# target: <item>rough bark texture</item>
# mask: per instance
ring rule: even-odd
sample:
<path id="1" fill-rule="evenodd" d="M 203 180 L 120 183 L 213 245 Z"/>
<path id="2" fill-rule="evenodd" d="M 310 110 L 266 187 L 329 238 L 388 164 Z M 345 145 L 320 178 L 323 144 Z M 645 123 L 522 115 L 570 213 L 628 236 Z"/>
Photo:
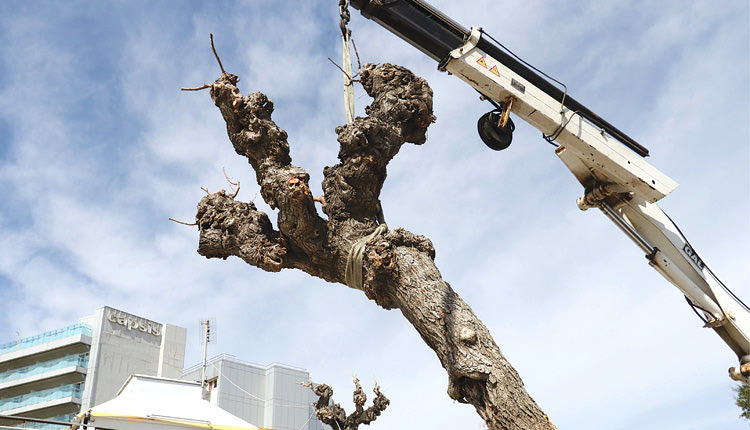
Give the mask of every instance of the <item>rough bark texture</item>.
<path id="1" fill-rule="evenodd" d="M 223 115 L 229 137 L 237 153 L 247 158 L 255 171 L 263 199 L 278 212 L 278 231 L 274 230 L 266 214 L 258 211 L 253 204 L 238 201 L 222 191 L 204 197 L 199 203 L 196 219 L 200 232 L 199 253 L 209 258 L 239 257 L 248 263 L 268 271 L 296 268 L 330 282 L 344 283 L 346 260 L 352 245 L 378 227 L 379 195 L 386 176 L 386 166 L 405 142 L 424 144 L 426 129 L 435 119 L 432 113 L 432 91 L 424 80 L 398 65 L 365 65 L 360 82 L 374 101 L 366 110 L 367 116 L 336 129 L 340 146 L 337 165 L 325 168 L 323 182 L 325 219 L 318 214 L 308 185 L 309 175 L 302 169 L 291 164 L 286 133 L 271 120 L 274 103 L 259 91 L 243 97 L 237 88 L 238 76 L 225 73 L 209 86 L 212 99 Z M 442 278 L 434 262 L 434 249 L 429 239 L 397 228 L 367 241 L 363 260 L 363 293 L 385 309 L 399 309 L 437 355 L 449 376 L 448 395 L 457 401 L 472 404 L 491 429 L 554 429 L 547 417 L 525 390 L 518 374 L 503 356 L 487 329 L 467 305 Z"/>
<path id="2" fill-rule="evenodd" d="M 333 395 L 333 391 L 331 387 L 325 384 L 320 384 L 313 387 L 312 383 L 302 385 L 310 387 L 315 394 L 319 396 L 319 400 L 314 405 L 316 409 L 316 415 L 320 421 L 330 426 L 334 430 L 357 430 L 362 423 L 367 425 L 376 420 L 379 415 L 386 409 L 390 402 L 380 391 L 379 387 L 376 383 L 373 391 L 376 395 L 372 406 L 364 409 L 367 397 L 355 375 L 354 379 L 355 389 L 353 393 L 353 401 L 355 405 L 355 411 L 351 414 L 347 416 L 345 410 L 337 403 L 332 405 L 331 400 Z"/>

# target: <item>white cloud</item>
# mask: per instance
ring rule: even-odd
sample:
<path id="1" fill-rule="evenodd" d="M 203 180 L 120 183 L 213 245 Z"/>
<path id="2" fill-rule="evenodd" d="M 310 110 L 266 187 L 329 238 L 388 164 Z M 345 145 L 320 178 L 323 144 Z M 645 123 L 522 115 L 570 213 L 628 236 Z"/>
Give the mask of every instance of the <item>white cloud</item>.
<path id="1" fill-rule="evenodd" d="M 191 222 L 203 185 L 213 190 L 227 187 L 220 167 L 242 182 L 240 197 L 249 201 L 257 192 L 254 175 L 227 142 L 224 126 L 207 93 L 181 93 L 178 88 L 212 81 L 220 73 L 207 40 L 212 31 L 225 68 L 240 75 L 242 91 L 264 90 L 276 103 L 275 118 L 289 133 L 295 163 L 309 170 L 314 193 L 319 192 L 323 166 L 336 163 L 335 126 L 343 121 L 340 73 L 325 58 L 340 56 L 336 7 L 322 2 L 248 3 L 233 4 L 232 13 L 198 4 L 177 9 L 159 4 L 143 9 L 123 5 L 110 12 L 85 8 L 88 30 L 67 31 L 81 12 L 45 9 L 39 12 L 4 6 L 0 26 L 5 43 L 0 48 L 0 113 L 10 129 L 0 164 L 0 292 L 6 312 L 0 317 L 0 341 L 69 324 L 104 304 L 189 328 L 187 365 L 198 361 L 197 320 L 216 316 L 219 341 L 210 351 L 264 364 L 279 361 L 307 368 L 316 381 L 330 383 L 345 405 L 351 390 L 350 372 L 357 372 L 367 390 L 374 375 L 393 403 L 373 427 L 399 429 L 437 427 L 478 428 L 480 420 L 470 406 L 454 404 L 445 393 L 447 378 L 437 359 L 397 311 L 384 312 L 358 292 L 289 270 L 276 275 L 254 269 L 237 260 L 206 260 L 196 254 L 197 232 L 166 220 L 168 216 Z M 600 428 L 603 421 L 615 428 L 741 428 L 725 371 L 735 359 L 718 337 L 702 328 L 676 290 L 649 268 L 640 252 L 595 210 L 582 213 L 573 205 L 581 190 L 536 131 L 518 120 L 513 146 L 501 154 L 487 150 L 475 134 L 477 116 L 489 109 L 461 81 L 437 71 L 431 60 L 354 11 L 353 33 L 363 61 L 400 63 L 427 78 L 435 92 L 436 121 L 424 146 L 405 146 L 390 167 L 382 198 L 389 225 L 427 235 L 435 243 L 439 270 L 485 322 L 535 398 L 561 428 Z M 479 25 L 529 61 L 571 84 L 571 94 L 652 149 L 651 162 L 683 184 L 662 203 L 728 285 L 748 300 L 750 180 L 748 173 L 748 4 L 668 1 L 640 9 L 627 2 L 587 2 L 565 8 L 548 1 L 456 3 L 436 0 L 434 5 L 465 26 Z M 357 111 L 370 100 L 358 89 Z"/>

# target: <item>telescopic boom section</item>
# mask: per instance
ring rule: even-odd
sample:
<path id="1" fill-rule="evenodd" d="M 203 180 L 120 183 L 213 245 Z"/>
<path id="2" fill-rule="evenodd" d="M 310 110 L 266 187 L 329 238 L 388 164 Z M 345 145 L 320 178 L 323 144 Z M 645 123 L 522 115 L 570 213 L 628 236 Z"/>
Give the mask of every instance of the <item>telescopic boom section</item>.
<path id="1" fill-rule="evenodd" d="M 453 50 L 463 45 L 470 35 L 469 31 L 427 3 L 417 0 L 396 0 L 386 1 L 353 0 L 351 5 L 361 10 L 364 16 L 377 22 L 414 46 L 438 62 L 445 61 Z M 564 102 L 564 106 L 604 130 L 642 157 L 648 156 L 648 150 L 568 95 L 562 90 L 488 40 L 483 39 L 478 41 L 478 47 L 508 68 L 560 103 Z"/>
<path id="2" fill-rule="evenodd" d="M 351 0 L 351 5 L 361 11 L 364 16 L 377 22 L 438 62 L 440 69 L 459 77 L 488 98 L 503 106 L 508 106 L 513 113 L 561 145 L 554 151 L 584 187 L 584 196 L 577 201 L 580 209 L 598 208 L 645 252 L 650 265 L 679 289 L 708 328 L 713 328 L 738 356 L 741 365 L 730 369 L 730 376 L 738 380 L 750 381 L 750 309 L 721 282 L 668 216 L 655 203 L 679 186 L 676 182 L 646 162 L 642 157 L 648 156 L 648 150 L 568 95 L 566 89 L 552 83 L 484 34 L 481 28 L 466 29 L 423 1 L 417 0 Z"/>

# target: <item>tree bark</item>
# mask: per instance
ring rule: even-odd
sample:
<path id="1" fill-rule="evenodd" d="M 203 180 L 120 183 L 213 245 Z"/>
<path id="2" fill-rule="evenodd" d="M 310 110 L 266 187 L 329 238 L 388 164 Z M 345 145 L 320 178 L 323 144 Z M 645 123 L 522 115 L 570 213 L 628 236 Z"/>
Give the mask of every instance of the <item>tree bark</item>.
<path id="1" fill-rule="evenodd" d="M 309 175 L 302 169 L 291 164 L 286 133 L 271 120 L 274 103 L 262 93 L 256 92 L 243 97 L 237 87 L 238 76 L 226 73 L 207 86 L 226 123 L 229 138 L 238 154 L 246 157 L 254 170 L 264 200 L 278 212 L 278 231 L 273 228 L 267 215 L 250 203 L 239 202 L 222 191 L 205 196 L 199 203 L 196 220 L 200 233 L 198 252 L 208 258 L 239 257 L 249 264 L 268 271 L 295 268 L 330 282 L 345 283 L 346 266 L 352 246 L 378 228 L 381 211 L 379 196 L 386 174 L 386 166 L 405 142 L 420 144 L 426 142 L 426 129 L 435 119 L 432 113 L 432 91 L 425 81 L 401 66 L 367 64 L 362 71 L 360 81 L 366 91 L 374 100 L 366 109 L 367 117 L 357 117 L 353 123 L 338 127 L 339 164 L 325 168 L 323 182 L 325 219 L 318 214 L 308 185 Z M 434 249 L 430 239 L 397 228 L 370 239 L 365 244 L 362 262 L 363 283 L 357 287 L 384 309 L 399 309 L 438 357 L 449 376 L 448 394 L 452 399 L 473 405 L 490 429 L 554 429 L 548 418 L 526 391 L 518 374 L 504 357 L 485 326 L 442 278 L 434 262 Z"/>

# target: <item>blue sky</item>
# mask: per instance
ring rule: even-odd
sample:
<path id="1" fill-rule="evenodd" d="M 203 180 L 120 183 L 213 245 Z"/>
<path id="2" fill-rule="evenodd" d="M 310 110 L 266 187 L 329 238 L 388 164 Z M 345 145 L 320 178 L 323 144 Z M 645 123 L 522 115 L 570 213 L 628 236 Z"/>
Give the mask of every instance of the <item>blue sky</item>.
<path id="1" fill-rule="evenodd" d="M 220 2 L 1 2 L 0 12 L 0 343 L 66 325 L 104 305 L 189 328 L 186 367 L 199 361 L 198 320 L 216 317 L 219 341 L 209 349 L 212 354 L 226 353 L 257 363 L 281 362 L 307 368 L 315 380 L 332 384 L 342 404 L 348 405 L 353 371 L 366 383 L 375 376 L 393 403 L 372 428 L 405 429 L 438 427 L 479 428 L 480 420 L 471 407 L 453 403 L 445 393 L 447 378 L 437 359 L 397 311 L 382 311 L 359 292 L 314 279 L 300 272 L 266 273 L 237 261 L 206 260 L 197 254 L 197 231 L 168 221 L 168 216 L 191 221 L 204 186 L 213 191 L 227 187 L 221 168 L 243 183 L 239 197 L 265 209 L 247 162 L 234 154 L 218 111 L 206 93 L 183 93 L 178 88 L 212 82 L 220 73 L 209 47 L 208 34 L 213 32 L 225 69 L 240 76 L 242 92 L 263 91 L 276 103 L 275 121 L 287 130 L 295 164 L 309 171 L 314 194 L 319 194 L 323 167 L 336 162 L 335 126 L 345 122 L 340 74 L 325 57 L 340 58 L 336 1 L 224 1 Z M 464 82 L 439 72 L 432 60 L 354 12 L 352 27 L 362 61 L 398 63 L 427 78 L 435 93 L 435 122 L 424 147 L 406 146 L 391 164 L 382 199 L 387 222 L 432 238 L 442 274 L 485 322 L 503 351 L 519 371 L 530 393 L 561 429 L 721 429 L 747 428 L 739 419 L 726 371 L 736 358 L 716 335 L 702 328 L 677 290 L 646 265 L 640 251 L 597 211 L 580 212 L 574 204 L 582 189 L 536 130 L 518 120 L 512 148 L 499 154 L 489 151 L 476 136 L 476 118 L 489 109 Z M 750 299 L 750 102 L 748 6 L 747 1 L 577 2 L 561 7 L 560 2 L 519 0 L 458 2 L 435 0 L 432 4 L 466 27 L 477 24 L 524 58 L 565 83 L 574 97 L 652 150 L 648 161 L 680 183 L 679 189 L 659 202 L 727 285 L 746 301 Z M 359 115 L 370 100 L 358 89 L 355 100 Z"/>

